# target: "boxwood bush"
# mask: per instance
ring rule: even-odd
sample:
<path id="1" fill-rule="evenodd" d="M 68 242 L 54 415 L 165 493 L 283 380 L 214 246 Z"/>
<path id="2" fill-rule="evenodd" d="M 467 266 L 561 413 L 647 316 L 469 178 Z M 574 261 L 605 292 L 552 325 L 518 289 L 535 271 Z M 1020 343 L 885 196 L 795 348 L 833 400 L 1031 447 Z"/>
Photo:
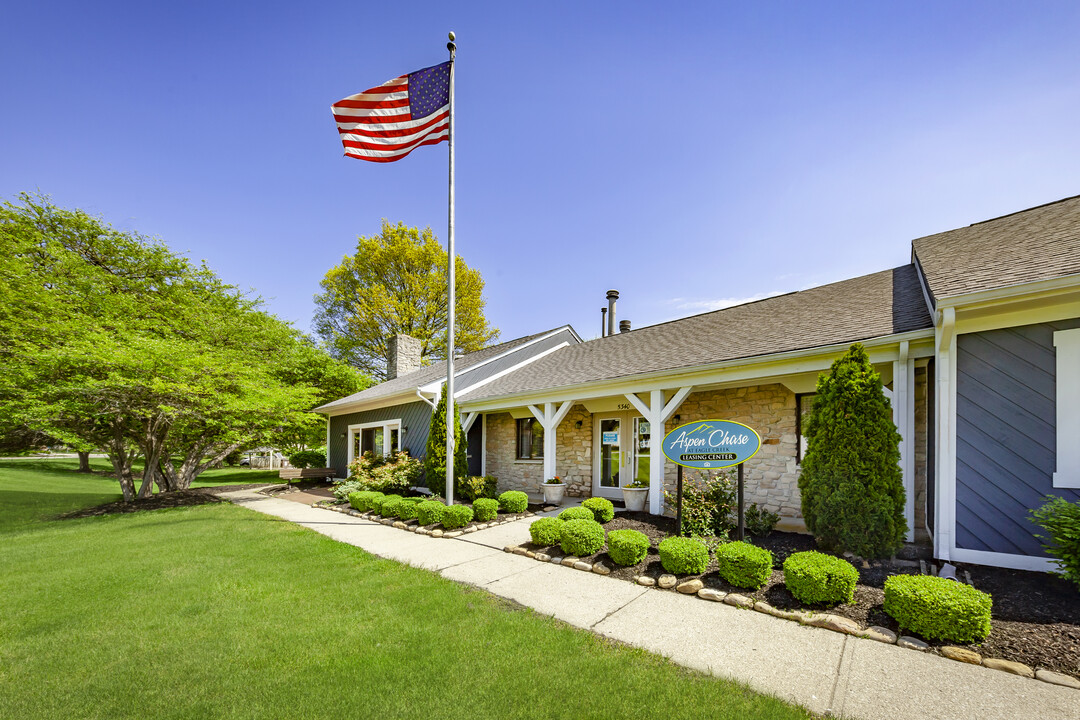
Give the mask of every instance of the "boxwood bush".
<path id="1" fill-rule="evenodd" d="M 383 493 L 376 491 L 359 491 L 350 493 L 348 497 L 351 506 L 358 511 L 365 512 L 372 509 L 372 504 L 375 499 L 384 497 Z"/>
<path id="2" fill-rule="evenodd" d="M 589 520 L 595 520 L 593 512 L 587 508 L 581 507 L 573 507 L 562 510 L 559 514 L 558 519 L 564 521 L 584 519 Z"/>
<path id="3" fill-rule="evenodd" d="M 611 501 L 602 497 L 593 497 L 586 500 L 582 503 L 582 507 L 589 509 L 597 522 L 606 523 L 612 520 L 614 516 L 614 507 Z"/>
<path id="4" fill-rule="evenodd" d="M 368 502 L 368 509 L 375 514 L 380 514 L 382 505 L 388 496 L 380 492 L 377 496 L 371 497 Z"/>
<path id="5" fill-rule="evenodd" d="M 398 517 L 402 520 L 408 520 L 415 519 L 417 514 L 417 507 L 424 499 L 417 497 L 408 497 L 403 498 L 397 509 Z"/>
<path id="6" fill-rule="evenodd" d="M 446 529 L 451 530 L 465 527 L 473 518 L 473 509 L 467 505 L 455 505 L 457 504 L 446 507 L 442 515 L 442 524 Z"/>
<path id="7" fill-rule="evenodd" d="M 638 531 L 630 529 L 610 531 L 607 536 L 608 554 L 612 561 L 618 565 L 627 566 L 635 565 L 640 562 L 646 557 L 650 543 L 646 535 Z"/>
<path id="8" fill-rule="evenodd" d="M 859 578 L 857 570 L 846 560 L 814 551 L 792 553 L 783 563 L 785 585 L 795 598 L 807 604 L 836 604 L 853 602 L 855 586 Z"/>
<path id="9" fill-rule="evenodd" d="M 578 556 L 587 556 L 597 552 L 604 546 L 605 536 L 603 527 L 597 522 L 591 519 L 574 519 L 563 522 L 561 530 L 561 548 L 565 554 Z"/>
<path id="10" fill-rule="evenodd" d="M 433 500 L 425 500 L 417 505 L 417 518 L 419 525 L 424 526 L 441 522 L 443 514 L 446 508 L 441 502 Z"/>
<path id="11" fill-rule="evenodd" d="M 719 575 L 733 586 L 755 590 L 765 584 L 771 576 L 773 561 L 771 552 L 745 542 L 738 541 L 725 544 L 717 548 L 716 555 Z"/>
<path id="12" fill-rule="evenodd" d="M 708 549 L 705 544 L 698 540 L 692 538 L 678 537 L 669 537 L 662 541 L 658 547 L 663 568 L 669 573 L 678 574 L 699 574 L 704 572 L 708 564 L 709 556 Z"/>
<path id="13" fill-rule="evenodd" d="M 984 640 L 990 632 L 992 600 L 990 595 L 967 585 L 941 577 L 908 575 L 897 575 L 886 579 L 884 587 L 884 610 L 899 623 L 900 627 L 925 637 L 967 644 Z"/>
<path id="14" fill-rule="evenodd" d="M 507 491 L 500 494 L 498 500 L 500 509 L 505 512 L 512 513 L 521 513 L 527 511 L 528 499 L 527 494 L 521 491 Z"/>
<path id="15" fill-rule="evenodd" d="M 403 503 L 403 498 L 398 495 L 387 495 L 382 499 L 378 513 L 385 518 L 395 517 L 398 513 L 398 507 Z"/>
<path id="16" fill-rule="evenodd" d="M 545 517 L 533 522 L 529 529 L 531 540 L 534 545 L 545 547 L 555 545 L 560 543 L 562 536 L 562 530 L 564 523 L 557 518 Z"/>
<path id="17" fill-rule="evenodd" d="M 483 498 L 477 498 L 472 504 L 476 521 L 485 522 L 494 519 L 497 515 L 499 505 L 497 499 Z"/>

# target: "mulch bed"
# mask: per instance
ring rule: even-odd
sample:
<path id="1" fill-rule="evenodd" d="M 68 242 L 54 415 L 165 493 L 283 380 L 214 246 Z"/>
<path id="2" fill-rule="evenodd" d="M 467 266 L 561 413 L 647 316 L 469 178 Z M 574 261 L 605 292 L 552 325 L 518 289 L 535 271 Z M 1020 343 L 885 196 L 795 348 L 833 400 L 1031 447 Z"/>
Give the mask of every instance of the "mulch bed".
<path id="1" fill-rule="evenodd" d="M 1080 677 L 1080 594 L 1075 586 L 1050 574 L 957 563 L 959 577 L 969 572 L 973 586 L 992 595 L 994 604 L 991 634 L 983 643 L 965 646 L 984 656 L 1022 662 L 1034 668 L 1044 668 Z M 765 538 L 752 538 L 753 544 L 770 550 L 774 557 L 774 572 L 765 586 L 754 592 L 732 586 L 718 575 L 715 559 L 711 557 L 709 567 L 701 575 L 679 575 L 679 581 L 700 579 L 706 587 L 742 594 L 784 610 L 813 610 L 847 617 L 866 626 L 877 625 L 900 633 L 898 625 L 883 609 L 885 579 L 892 574 L 919 574 L 919 562 L 910 560 L 853 561 L 860 575 L 853 603 L 837 606 L 808 606 L 794 598 L 785 587 L 780 569 L 787 556 L 795 552 L 818 549 L 810 535 L 774 531 Z M 611 576 L 629 581 L 639 575 L 657 579 L 666 572 L 661 565 L 657 544 L 675 533 L 675 520 L 642 513 L 620 513 L 604 526 L 605 530 L 634 529 L 649 537 L 651 546 L 645 559 L 636 566 L 624 567 L 614 564 L 605 551 L 580 559 L 590 563 L 603 562 L 612 569 Z M 564 555 L 559 545 L 543 548 L 527 544 L 529 549 L 556 557 Z M 902 633 L 917 637 L 935 647 L 955 644 L 920 637 L 913 633 Z"/>
<path id="2" fill-rule="evenodd" d="M 60 519 L 72 519 L 139 512 L 181 507 L 187 507 L 226 502 L 223 498 L 217 497 L 219 493 L 264 487 L 265 483 L 195 488 L 181 491 L 158 493 L 146 498 L 136 499 L 132 501 L 118 501 L 62 514 L 56 517 Z"/>

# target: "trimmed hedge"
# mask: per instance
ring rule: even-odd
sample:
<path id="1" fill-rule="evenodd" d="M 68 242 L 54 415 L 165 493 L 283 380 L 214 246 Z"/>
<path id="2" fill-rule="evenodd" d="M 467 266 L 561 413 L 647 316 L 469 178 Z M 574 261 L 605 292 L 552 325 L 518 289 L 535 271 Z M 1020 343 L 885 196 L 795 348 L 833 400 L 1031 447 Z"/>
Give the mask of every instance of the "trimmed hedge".
<path id="1" fill-rule="evenodd" d="M 403 498 L 398 495 L 387 495 L 382 500 L 379 510 L 379 514 L 384 518 L 388 518 L 397 516 L 399 507 L 403 502 Z"/>
<path id="2" fill-rule="evenodd" d="M 368 502 L 368 509 L 375 514 L 381 514 L 382 505 L 389 496 L 380 492 L 379 495 L 371 498 Z"/>
<path id="3" fill-rule="evenodd" d="M 417 514 L 417 508 L 419 504 L 424 499 L 417 497 L 405 497 L 398 507 L 398 516 L 402 521 L 415 519 Z"/>
<path id="4" fill-rule="evenodd" d="M 573 507 L 562 510 L 557 517 L 560 520 L 565 521 L 585 519 L 586 520 L 595 520 L 593 512 L 587 508 L 581 507 Z"/>
<path id="5" fill-rule="evenodd" d="M 385 497 L 383 493 L 376 491 L 358 491 L 349 494 L 348 498 L 351 506 L 358 511 L 365 512 L 372 509 L 372 504 L 375 499 Z"/>
<path id="6" fill-rule="evenodd" d="M 908 575 L 896 575 L 886 579 L 884 587 L 884 610 L 900 624 L 901 628 L 912 631 L 924 637 L 967 644 L 984 641 L 991 629 L 991 617 L 992 599 L 990 595 L 967 585 L 941 577 Z"/>
<path id="7" fill-rule="evenodd" d="M 488 498 L 477 498 L 472 504 L 476 521 L 484 522 L 495 519 L 497 515 L 499 505 L 497 500 Z"/>
<path id="8" fill-rule="evenodd" d="M 457 504 L 446 507 L 442 515 L 442 524 L 446 529 L 451 530 L 465 527 L 473 518 L 473 509 L 467 505 L 458 505 Z"/>
<path id="9" fill-rule="evenodd" d="M 859 578 L 858 571 L 844 559 L 814 551 L 792 553 L 783 563 L 785 585 L 795 598 L 807 604 L 830 604 L 849 603 L 853 601 L 855 586 Z"/>
<path id="10" fill-rule="evenodd" d="M 705 544 L 695 539 L 683 537 L 669 537 L 662 541 L 658 547 L 662 565 L 667 572 L 674 574 L 699 574 L 704 572 L 708 564 L 709 556 L 708 549 Z"/>
<path id="11" fill-rule="evenodd" d="M 717 549 L 716 554 L 719 574 L 730 584 L 740 588 L 756 589 L 765 584 L 771 576 L 773 561 L 771 552 L 745 542 L 738 541 L 725 544 Z"/>
<path id="12" fill-rule="evenodd" d="M 498 500 L 500 509 L 505 512 L 512 513 L 521 513 L 527 511 L 528 497 L 526 493 L 521 491 L 507 491 L 498 496 Z"/>
<path id="13" fill-rule="evenodd" d="M 576 519 L 563 522 L 561 532 L 561 548 L 566 555 L 585 556 L 598 552 L 604 546 L 605 536 L 603 527 L 593 519 Z"/>
<path id="14" fill-rule="evenodd" d="M 611 521 L 614 516 L 614 507 L 611 501 L 602 497 L 593 497 L 586 500 L 582 503 L 582 507 L 589 509 L 597 522 L 604 523 Z"/>
<path id="15" fill-rule="evenodd" d="M 628 529 L 610 531 L 607 536 L 608 554 L 612 561 L 618 565 L 627 566 L 636 565 L 646 557 L 650 544 L 648 537 L 639 531 Z"/>
<path id="16" fill-rule="evenodd" d="M 545 547 L 555 545 L 560 543 L 562 536 L 562 530 L 564 523 L 557 518 L 545 517 L 532 523 L 529 529 L 531 541 L 534 545 Z"/>
<path id="17" fill-rule="evenodd" d="M 419 525 L 424 526 L 441 522 L 446 507 L 443 503 L 433 500 L 425 500 L 417 505 L 417 518 Z"/>

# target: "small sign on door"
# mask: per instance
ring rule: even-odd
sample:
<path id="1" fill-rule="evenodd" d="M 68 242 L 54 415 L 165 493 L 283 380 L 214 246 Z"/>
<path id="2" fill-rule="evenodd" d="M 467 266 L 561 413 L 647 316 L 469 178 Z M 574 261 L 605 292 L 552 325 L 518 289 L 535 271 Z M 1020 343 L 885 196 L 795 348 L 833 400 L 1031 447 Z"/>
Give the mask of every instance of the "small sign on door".
<path id="1" fill-rule="evenodd" d="M 619 435 L 618 431 L 606 431 L 602 433 L 602 443 L 605 445 L 617 445 L 619 442 Z"/>

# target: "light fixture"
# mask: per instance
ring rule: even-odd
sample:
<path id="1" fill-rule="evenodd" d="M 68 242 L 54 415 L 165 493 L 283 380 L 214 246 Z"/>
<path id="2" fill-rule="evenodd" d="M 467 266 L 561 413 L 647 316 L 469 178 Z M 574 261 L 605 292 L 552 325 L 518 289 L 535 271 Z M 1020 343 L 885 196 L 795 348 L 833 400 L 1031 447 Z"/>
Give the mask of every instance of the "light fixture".
<path id="1" fill-rule="evenodd" d="M 341 433 L 340 438 L 342 439 L 346 439 L 347 435 L 346 433 Z"/>
<path id="2" fill-rule="evenodd" d="M 681 419 L 681 415 L 677 414 L 674 417 L 674 421 L 678 423 Z"/>
<path id="3" fill-rule="evenodd" d="M 575 423 L 575 428 L 577 429 L 581 429 L 583 424 L 581 420 L 577 420 Z"/>

